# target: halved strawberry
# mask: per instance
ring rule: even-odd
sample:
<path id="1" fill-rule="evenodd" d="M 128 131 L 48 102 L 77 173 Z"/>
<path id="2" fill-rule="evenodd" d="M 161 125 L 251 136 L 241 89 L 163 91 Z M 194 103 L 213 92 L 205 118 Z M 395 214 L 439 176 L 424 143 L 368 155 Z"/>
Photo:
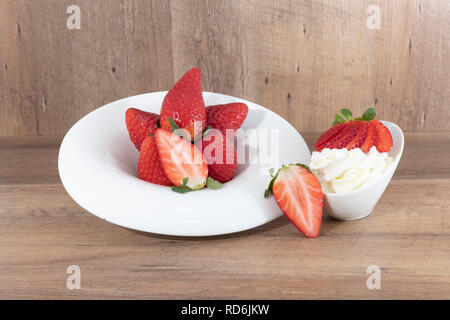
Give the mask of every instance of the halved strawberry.
<path id="1" fill-rule="evenodd" d="M 346 147 L 349 150 L 356 148 L 359 148 L 365 140 L 367 135 L 368 127 L 368 122 L 362 121 L 355 121 L 355 125 L 357 128 L 357 133 L 355 136 L 349 143 Z"/>
<path id="2" fill-rule="evenodd" d="M 159 115 L 154 113 L 148 112 L 143 111 L 135 108 L 129 108 L 126 112 L 125 118 L 126 124 L 129 134 L 131 140 L 137 149 L 140 150 L 142 142 L 151 134 L 157 129 L 157 124 L 159 119 Z"/>
<path id="3" fill-rule="evenodd" d="M 376 138 L 375 145 L 378 151 L 381 152 L 386 152 L 390 151 L 390 150 L 393 145 L 393 140 L 391 135 L 388 129 L 384 124 L 377 120 L 372 120 L 376 130 Z"/>
<path id="4" fill-rule="evenodd" d="M 376 137 L 376 131 L 375 126 L 372 119 L 372 121 L 367 122 L 367 124 L 368 128 L 366 137 L 360 148 L 364 153 L 366 153 L 375 145 Z"/>
<path id="5" fill-rule="evenodd" d="M 212 130 L 204 135 L 202 143 L 203 155 L 208 165 L 209 176 L 215 180 L 224 183 L 230 181 L 234 176 L 238 168 L 237 159 L 237 151 L 232 140 L 228 139 L 219 131 L 215 132 Z"/>
<path id="6" fill-rule="evenodd" d="M 323 195 L 321 186 L 318 180 L 310 171 L 306 166 L 298 164 L 291 164 L 288 166 L 284 166 L 279 170 L 270 183 L 268 188 L 264 194 L 267 198 L 272 192 L 279 207 L 296 228 L 301 231 L 304 235 L 310 238 L 318 237 L 321 223 L 323 204 Z"/>
<path id="7" fill-rule="evenodd" d="M 171 186 L 172 184 L 166 175 L 161 163 L 158 153 L 156 145 L 155 138 L 149 135 L 142 143 L 141 148 L 140 155 L 138 163 L 138 175 L 140 179 L 153 183 L 166 186 Z"/>
<path id="8" fill-rule="evenodd" d="M 207 126 L 222 131 L 223 135 L 226 135 L 226 130 L 236 130 L 240 128 L 245 120 L 248 113 L 248 108 L 246 104 L 242 103 L 230 103 L 228 104 L 211 106 L 206 108 Z"/>
<path id="9" fill-rule="evenodd" d="M 322 134 L 318 139 L 314 145 L 314 147 L 318 149 L 321 145 L 327 142 L 333 138 L 344 128 L 346 124 L 344 123 L 340 123 L 335 125 Z"/>
<path id="10" fill-rule="evenodd" d="M 157 129 L 155 132 L 155 136 L 158 153 L 165 172 L 168 178 L 177 188 L 184 187 L 182 190 L 197 190 L 202 188 L 205 186 L 208 175 L 208 167 L 200 150 L 193 144 L 172 132 L 166 131 L 162 129 Z M 180 191 L 177 189 L 173 191 Z"/>
<path id="11" fill-rule="evenodd" d="M 161 129 L 162 128 L 167 131 L 172 131 L 171 122 L 170 124 L 169 118 L 173 119 L 177 126 L 182 129 L 186 129 L 189 133 L 192 140 L 196 139 L 203 131 L 206 126 L 206 112 L 202 94 L 201 79 L 201 71 L 197 68 L 193 68 L 182 76 L 170 91 L 168 92 L 163 101 L 160 116 Z"/>

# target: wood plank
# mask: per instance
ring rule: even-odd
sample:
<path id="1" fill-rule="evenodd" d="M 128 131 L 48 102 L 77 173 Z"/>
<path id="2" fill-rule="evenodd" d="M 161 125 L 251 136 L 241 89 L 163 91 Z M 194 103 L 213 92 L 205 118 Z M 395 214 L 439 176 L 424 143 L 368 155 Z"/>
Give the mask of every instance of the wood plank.
<path id="1" fill-rule="evenodd" d="M 448 298 L 450 286 L 449 260 L 450 252 L 450 201 L 448 195 L 450 180 L 440 181 L 418 180 L 419 184 L 426 190 L 425 194 L 407 180 L 395 180 L 391 185 L 373 214 L 366 219 L 344 223 L 325 218 L 319 240 L 308 240 L 302 236 L 283 218 L 261 227 L 234 235 L 195 239 L 159 236 L 132 231 L 109 224 L 85 212 L 73 203 L 60 186 L 38 186 L 0 187 L 0 195 L 2 223 L 0 227 L 0 254 L 1 258 L 0 297 L 63 297 L 218 298 Z M 64 288 L 66 276 L 65 270 L 71 263 L 82 267 L 83 291 L 73 293 Z M 383 269 L 382 291 L 372 292 L 365 287 L 366 267 L 374 263 Z"/>
<path id="2" fill-rule="evenodd" d="M 38 131 L 36 102 L 39 98 L 36 91 L 37 80 L 35 54 L 32 44 L 33 40 L 30 13 L 23 1 L 3 1 L 0 6 L 0 37 L 2 40 L 0 43 L 0 107 L 0 135 L 37 135 Z M 29 21 L 29 23 L 23 23 L 23 21 Z"/>
<path id="3" fill-rule="evenodd" d="M 283 217 L 263 226 L 233 235 L 195 238 L 162 236 L 134 231 L 110 224 L 84 211 L 65 192 L 56 175 L 56 158 L 60 137 L 0 138 L 0 177 L 5 182 L 0 184 L 0 298 L 52 298 L 67 299 L 100 298 L 207 299 L 216 298 L 267 299 L 354 298 L 373 299 L 377 298 L 394 299 L 405 298 L 450 299 L 450 185 L 449 158 L 441 156 L 420 158 L 417 154 L 435 151 L 441 146 L 443 155 L 448 154 L 450 135 L 446 133 L 408 133 L 403 171 L 396 175 L 372 214 L 365 219 L 351 222 L 339 222 L 325 216 L 319 239 L 306 239 Z M 377 264 L 382 270 L 382 290 L 367 290 L 366 285 L 366 267 Z M 81 266 L 82 290 L 66 290 L 66 268 L 73 264 Z M 310 144 L 318 134 L 305 134 Z M 28 174 L 19 173 L 29 165 Z"/>
<path id="4" fill-rule="evenodd" d="M 389 119 L 398 123 L 406 130 L 429 131 L 448 130 L 449 111 L 442 102 L 448 101 L 449 88 L 446 74 L 438 70 L 443 66 L 448 68 L 449 41 L 448 34 L 450 8 L 448 2 L 379 2 L 382 14 L 382 29 L 370 31 L 366 26 L 366 9 L 373 1 L 358 2 L 350 1 L 328 1 L 314 2 L 286 1 L 230 1 L 218 3 L 204 0 L 197 6 L 191 1 L 172 1 L 172 10 L 175 74 L 179 75 L 190 66 L 198 65 L 205 70 L 204 87 L 210 91 L 216 91 L 238 96 L 262 104 L 289 119 L 297 129 L 304 131 L 317 131 L 325 129 L 337 110 L 348 106 L 360 115 L 368 106 L 376 106 L 382 119 Z M 436 88 L 425 85 L 423 81 L 427 77 L 438 80 Z M 435 63 L 425 58 L 432 53 L 441 62 Z"/>
<path id="5" fill-rule="evenodd" d="M 40 137 L 36 136 L 23 138 L 17 137 L 0 138 L 0 185 L 29 184 L 60 184 L 57 166 L 59 148 L 62 138 L 60 137 Z"/>
<path id="6" fill-rule="evenodd" d="M 0 136 L 62 135 L 82 116 L 105 103 L 134 94 L 168 89 L 179 76 L 192 66 L 200 66 L 204 75 L 203 85 L 206 90 L 230 94 L 259 103 L 281 114 L 300 131 L 320 131 L 325 129 L 337 110 L 349 106 L 357 115 L 369 106 L 376 106 L 382 119 L 392 120 L 408 131 L 450 131 L 449 111 L 450 89 L 447 72 L 450 68 L 450 4 L 447 0 L 425 1 L 339 1 L 327 0 L 318 2 L 286 0 L 240 1 L 181 0 L 165 1 L 124 0 L 111 2 L 99 1 L 79 0 L 82 18 L 81 30 L 68 30 L 65 25 L 67 17 L 66 8 L 73 3 L 69 0 L 54 1 L 48 0 L 34 1 L 16 0 L 2 3 L 0 9 L 0 67 Z M 367 7 L 374 3 L 381 7 L 381 30 L 370 30 L 366 27 Z"/>
<path id="7" fill-rule="evenodd" d="M 0 135 L 62 135 L 81 117 L 96 108 L 109 102 L 132 95 L 165 89 L 173 83 L 172 66 L 170 12 L 168 2 L 155 0 L 149 1 L 107 1 L 96 1 L 82 0 L 77 2 L 81 11 L 81 30 L 67 30 L 66 20 L 69 16 L 66 12 L 67 7 L 74 4 L 71 0 L 33 2 L 18 0 L 2 6 L 0 21 L 4 22 L 0 31 L 5 33 L 7 41 L 0 44 L 0 57 L 7 55 L 1 61 L 8 65 L 8 70 L 1 68 L 2 80 L 1 87 Z M 17 36 L 17 29 L 20 24 L 21 36 Z"/>

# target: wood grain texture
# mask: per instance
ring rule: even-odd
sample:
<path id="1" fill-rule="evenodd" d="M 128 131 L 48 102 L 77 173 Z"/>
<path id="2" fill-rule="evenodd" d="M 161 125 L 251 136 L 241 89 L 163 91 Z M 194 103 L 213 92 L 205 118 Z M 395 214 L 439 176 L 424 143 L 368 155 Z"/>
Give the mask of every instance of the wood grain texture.
<path id="1" fill-rule="evenodd" d="M 203 238 L 169 237 L 142 233 L 115 226 L 89 214 L 72 201 L 60 183 L 57 173 L 56 160 L 60 137 L 0 138 L 0 299 L 27 298 L 41 299 L 48 298 L 69 299 L 96 298 L 210 299 L 215 298 L 267 299 L 356 298 L 362 299 L 393 298 L 450 299 L 450 160 L 444 156 L 450 154 L 450 133 L 408 133 L 404 155 L 394 178 L 373 213 L 367 218 L 352 222 L 338 222 L 325 216 L 319 239 L 306 239 L 283 217 L 258 228 L 232 235 Z M 66 290 L 66 268 L 73 264 L 81 266 L 81 290 Z M 367 267 L 374 264 L 382 269 L 381 290 L 366 289 Z M 428 150 L 439 150 L 439 156 L 430 157 L 423 154 Z M 318 134 L 304 134 L 310 145 Z"/>
<path id="2" fill-rule="evenodd" d="M 299 131 L 320 131 L 325 129 L 338 109 L 348 107 L 360 114 L 367 106 L 376 106 L 380 118 L 397 122 L 405 131 L 450 131 L 450 78 L 450 4 L 447 0 L 375 1 L 326 0 L 322 1 L 293 0 L 261 1 L 174 0 L 170 1 L 119 0 L 113 1 L 66 0 L 16 1 L 0 0 L 0 126 L 0 136 L 62 135 L 81 117 L 97 107 L 114 100 L 135 94 L 168 89 L 189 67 L 198 66 L 203 70 L 203 89 L 237 96 L 256 102 L 277 112 L 290 121 Z M 66 25 L 66 7 L 75 3 L 81 7 L 81 30 L 67 30 Z M 375 3 L 381 7 L 381 30 L 370 30 L 366 27 L 367 7 Z"/>
<path id="3" fill-rule="evenodd" d="M 0 47 L 1 54 L 8 50 L 3 62 L 8 68 L 2 68 L 3 80 L 0 87 L 3 92 L 0 112 L 3 135 L 61 135 L 82 116 L 99 106 L 127 96 L 157 90 L 170 86 L 173 82 L 172 71 L 170 12 L 166 1 L 76 1 L 81 10 L 81 30 L 68 30 L 66 26 L 66 8 L 75 3 L 69 0 L 57 1 L 1 1 L 1 18 L 3 25 L 0 30 L 9 36 L 6 42 L 2 41 Z"/>

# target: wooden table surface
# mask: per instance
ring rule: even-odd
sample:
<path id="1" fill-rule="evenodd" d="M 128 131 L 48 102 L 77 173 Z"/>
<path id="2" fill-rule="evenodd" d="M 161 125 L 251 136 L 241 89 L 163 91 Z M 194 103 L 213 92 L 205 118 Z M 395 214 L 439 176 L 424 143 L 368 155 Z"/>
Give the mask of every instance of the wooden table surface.
<path id="1" fill-rule="evenodd" d="M 304 237 L 283 217 L 255 229 L 231 235 L 206 238 L 180 238 L 147 234 L 126 229 L 101 220 L 83 210 L 68 196 L 60 182 L 57 170 L 57 156 L 61 137 L 0 138 L 0 298 L 104 298 L 199 299 L 222 298 L 269 299 L 352 298 L 450 298 L 450 133 L 407 133 L 404 156 L 394 177 L 373 213 L 367 218 L 352 222 L 337 222 L 325 216 L 319 238 L 311 240 Z M 66 289 L 66 270 L 69 265 L 78 265 L 81 269 L 81 290 Z M 381 290 L 368 290 L 366 268 L 374 264 L 381 268 Z M 318 135 L 305 134 L 309 142 Z"/>

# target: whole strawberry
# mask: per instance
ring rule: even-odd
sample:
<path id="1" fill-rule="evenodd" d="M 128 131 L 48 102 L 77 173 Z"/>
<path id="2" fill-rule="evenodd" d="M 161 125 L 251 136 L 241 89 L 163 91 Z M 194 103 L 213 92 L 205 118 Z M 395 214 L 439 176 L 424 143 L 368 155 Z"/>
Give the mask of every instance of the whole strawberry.
<path id="1" fill-rule="evenodd" d="M 240 128 L 245 120 L 248 113 L 248 107 L 243 103 L 232 103 L 228 104 L 211 106 L 206 108 L 206 122 L 209 127 L 220 130 L 224 136 L 226 134 L 226 130 L 236 130 Z"/>
<path id="2" fill-rule="evenodd" d="M 153 183 L 166 186 L 172 186 L 172 184 L 167 177 L 161 162 L 159 156 L 155 139 L 153 136 L 148 136 L 143 142 L 141 146 L 140 156 L 138 163 L 138 177 L 143 180 Z"/>
<path id="3" fill-rule="evenodd" d="M 137 149 L 140 150 L 142 142 L 146 139 L 149 135 L 154 133 L 158 126 L 159 115 L 150 112 L 146 112 L 135 108 L 129 108 L 126 112 L 126 124 L 129 134 L 131 140 Z"/>
<path id="4" fill-rule="evenodd" d="M 206 112 L 202 94 L 201 79 L 201 73 L 198 68 L 194 68 L 184 74 L 164 98 L 160 114 L 160 120 L 161 128 L 167 131 L 172 131 L 171 119 L 180 128 L 188 131 L 193 141 L 200 135 L 201 135 L 206 126 Z"/>
<path id="5" fill-rule="evenodd" d="M 230 181 L 234 176 L 238 168 L 237 159 L 237 151 L 234 145 L 234 141 L 226 138 L 220 131 L 211 130 L 208 134 L 208 131 L 203 138 L 202 145 L 203 155 L 208 165 L 208 173 L 211 178 L 222 183 Z"/>

